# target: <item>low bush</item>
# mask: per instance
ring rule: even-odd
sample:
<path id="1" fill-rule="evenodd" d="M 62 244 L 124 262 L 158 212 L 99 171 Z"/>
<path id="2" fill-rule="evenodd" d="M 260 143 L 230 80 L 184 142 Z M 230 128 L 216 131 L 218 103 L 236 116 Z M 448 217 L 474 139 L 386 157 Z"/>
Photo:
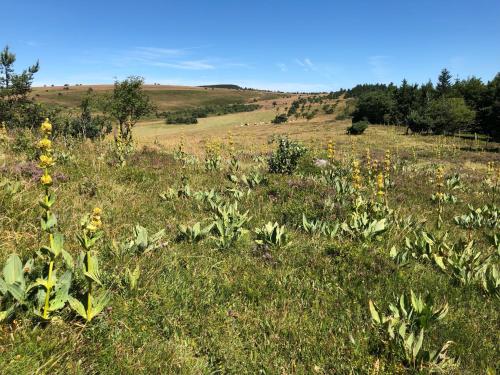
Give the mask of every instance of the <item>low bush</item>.
<path id="1" fill-rule="evenodd" d="M 355 122 L 350 126 L 352 127 L 347 128 L 347 133 L 353 135 L 360 135 L 364 133 L 364 132 L 368 127 L 369 123 L 366 121 L 358 121 L 360 122 Z"/>

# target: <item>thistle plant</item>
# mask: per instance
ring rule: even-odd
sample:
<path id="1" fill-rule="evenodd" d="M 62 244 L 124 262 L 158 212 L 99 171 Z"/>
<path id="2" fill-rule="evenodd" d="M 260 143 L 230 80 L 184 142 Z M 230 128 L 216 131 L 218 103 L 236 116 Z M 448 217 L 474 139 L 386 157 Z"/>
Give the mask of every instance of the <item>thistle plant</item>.
<path id="1" fill-rule="evenodd" d="M 102 311 L 109 301 L 109 295 L 107 291 L 96 295 L 95 290 L 97 285 L 102 286 L 101 273 L 99 268 L 98 259 L 95 248 L 97 241 L 101 238 L 103 233 L 101 229 L 102 225 L 101 217 L 102 209 L 95 207 L 91 213 L 84 216 L 81 221 L 81 233 L 77 238 L 83 250 L 80 259 L 80 266 L 87 283 L 86 297 L 85 295 L 86 306 L 77 299 L 71 296 L 68 299 L 70 306 L 76 313 L 89 322 Z"/>

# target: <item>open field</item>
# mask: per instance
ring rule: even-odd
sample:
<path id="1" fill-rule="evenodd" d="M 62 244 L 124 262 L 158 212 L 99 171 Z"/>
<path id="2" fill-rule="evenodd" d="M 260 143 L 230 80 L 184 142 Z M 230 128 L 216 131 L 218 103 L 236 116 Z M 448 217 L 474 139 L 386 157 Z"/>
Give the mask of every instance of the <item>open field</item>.
<path id="1" fill-rule="evenodd" d="M 454 217 L 468 212 L 467 204 L 478 207 L 487 203 L 499 205 L 500 194 L 493 195 L 485 184 L 488 162 L 500 163 L 498 144 L 479 143 L 452 137 L 406 136 L 402 127 L 371 126 L 365 134 L 356 137 L 345 135 L 346 121 L 333 121 L 331 115 L 274 126 L 268 122 L 276 113 L 270 109 L 203 119 L 196 125 L 166 125 L 162 122 L 143 121 L 134 129 L 138 148 L 123 168 L 113 164 L 112 148 L 106 143 L 81 143 L 56 141 L 56 211 L 60 229 L 66 236 L 66 250 L 76 257 L 80 249 L 75 238 L 80 217 L 96 206 L 103 208 L 103 238 L 98 244 L 103 287 L 112 293 L 108 309 L 86 326 L 66 307 L 49 326 L 32 319 L 29 310 L 21 309 L 12 323 L 2 326 L 0 338 L 0 373 L 100 374 L 157 373 L 202 374 L 226 373 L 237 374 L 391 374 L 412 372 L 400 351 L 382 341 L 380 332 L 372 325 L 368 303 L 372 299 L 383 312 L 404 292 L 429 293 L 437 304 L 449 303 L 449 314 L 425 331 L 424 350 L 440 348 L 447 340 L 453 341 L 447 356 L 460 360 L 444 372 L 458 374 L 481 374 L 498 367 L 499 298 L 485 292 L 480 283 L 461 284 L 450 271 L 443 271 L 429 260 L 411 259 L 403 266 L 390 257 L 390 247 L 403 248 L 405 236 L 411 238 L 423 228 L 437 238 L 448 232 L 447 243 L 457 246 L 459 238 L 474 239 L 474 250 L 486 256 L 495 252 L 488 236 L 498 232 L 498 224 L 466 230 L 454 222 Z M 34 157 L 29 148 L 14 148 L 17 143 L 14 133 L 8 143 L 1 144 L 4 186 L 20 183 L 18 191 L 5 188 L 0 192 L 0 264 L 14 251 L 24 259 L 31 257 L 44 239 L 38 225 L 40 210 L 35 204 L 42 193 L 28 161 Z M 390 153 L 390 168 L 386 175 L 392 184 L 384 188 L 390 214 L 383 208 L 371 218 L 386 218 L 387 229 L 375 237 L 362 238 L 341 229 L 335 236 L 306 232 L 303 227 L 302 215 L 331 224 L 351 221 L 356 196 L 375 203 L 376 174 L 384 169 L 387 149 Z M 213 189 L 225 203 L 238 201 L 239 211 L 251 217 L 241 237 L 227 248 L 220 249 L 215 231 L 192 243 L 181 239 L 178 224 L 211 223 L 217 212 L 194 193 Z M 292 176 L 267 173 L 266 158 L 276 145 L 267 143 L 274 135 L 286 135 L 305 144 L 309 150 Z M 357 193 L 343 194 L 313 164 L 314 158 L 326 158 L 328 140 L 335 141 L 335 162 L 328 168 L 350 187 L 353 157 L 361 161 L 362 186 Z M 437 229 L 438 206 L 430 200 L 436 189 L 436 166 L 443 166 L 446 179 L 458 172 L 462 187 L 451 192 L 458 202 L 444 204 L 441 229 Z M 119 250 L 131 237 L 135 225 L 146 227 L 150 234 L 166 230 L 160 244 L 148 252 Z M 275 220 L 285 227 L 289 242 L 284 246 L 258 246 L 255 229 Z M 230 140 L 234 143 L 234 154 L 241 164 L 236 176 L 258 173 L 266 179 L 252 187 L 228 179 Z M 205 170 L 206 142 L 220 141 L 221 170 Z M 141 270 L 137 289 L 131 289 L 126 274 L 137 267 Z M 183 138 L 183 153 L 174 153 Z M 365 160 L 368 147 L 372 163 Z"/>
<path id="2" fill-rule="evenodd" d="M 242 90 L 215 88 L 214 89 L 208 88 L 181 86 L 151 85 L 145 85 L 144 89 L 151 98 L 160 111 L 172 110 L 209 105 L 222 105 L 226 104 L 250 102 L 254 100 L 277 98 L 279 94 L 270 93 L 256 90 Z M 39 87 L 33 88 L 32 94 L 37 101 L 51 105 L 58 105 L 67 108 L 76 108 L 80 103 L 82 97 L 90 87 L 96 94 L 107 94 L 112 92 L 113 85 L 84 85 L 82 86 L 70 86 L 67 91 L 62 86 L 50 87 Z"/>
<path id="3" fill-rule="evenodd" d="M 302 142 L 318 152 L 325 149 L 328 141 L 332 140 L 343 149 L 357 149 L 360 158 L 367 149 L 382 151 L 391 148 L 399 156 L 418 158 L 418 163 L 433 164 L 435 155 L 444 150 L 453 150 L 454 160 L 441 160 L 445 164 L 454 164 L 460 168 L 484 170 L 487 161 L 499 159 L 497 143 L 469 138 L 438 136 L 406 135 L 405 128 L 394 126 L 371 126 L 362 137 L 353 137 L 346 134 L 346 128 L 350 125 L 350 121 L 334 121 L 332 116 L 319 116 L 309 121 L 303 120 L 292 120 L 288 124 L 276 125 L 269 121 L 274 118 L 276 111 L 269 109 L 240 114 L 233 114 L 200 119 L 197 125 L 167 125 L 161 120 L 140 122 L 133 131 L 139 146 L 148 146 L 161 145 L 173 151 L 183 138 L 187 152 L 202 156 L 204 152 L 204 145 L 207 140 L 218 140 L 225 142 L 230 134 L 237 149 L 246 150 L 250 152 L 270 152 L 274 146 L 267 143 L 275 136 L 286 135 Z M 469 150 L 484 150 L 481 152 L 459 152 Z"/>

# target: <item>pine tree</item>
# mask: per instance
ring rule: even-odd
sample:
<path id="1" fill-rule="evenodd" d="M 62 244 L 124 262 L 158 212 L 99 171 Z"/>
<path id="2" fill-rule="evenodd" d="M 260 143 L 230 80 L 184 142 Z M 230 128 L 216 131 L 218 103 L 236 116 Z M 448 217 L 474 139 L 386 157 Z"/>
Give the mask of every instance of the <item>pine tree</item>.
<path id="1" fill-rule="evenodd" d="M 452 87 L 452 86 L 451 82 L 452 78 L 451 74 L 445 67 L 441 72 L 438 78 L 438 82 L 436 86 L 436 90 L 438 94 L 439 97 L 445 97 L 449 95 L 451 91 Z"/>

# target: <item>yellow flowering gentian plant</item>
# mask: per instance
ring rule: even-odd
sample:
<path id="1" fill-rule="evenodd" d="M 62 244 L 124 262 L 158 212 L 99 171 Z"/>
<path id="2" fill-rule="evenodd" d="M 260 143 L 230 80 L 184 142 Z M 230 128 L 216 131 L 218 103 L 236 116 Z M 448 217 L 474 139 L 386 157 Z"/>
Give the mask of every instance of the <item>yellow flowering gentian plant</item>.
<path id="1" fill-rule="evenodd" d="M 47 118 L 42 124 L 40 128 L 42 135 L 42 139 L 37 143 L 40 150 L 39 165 L 43 172 L 40 181 L 44 194 L 39 203 L 43 209 L 43 213 L 40 221 L 42 231 L 45 232 L 48 238 L 48 244 L 41 246 L 38 256 L 47 260 L 47 275 L 41 277 L 36 280 L 35 287 L 40 287 L 37 294 L 39 305 L 35 310 L 35 314 L 45 320 L 50 318 L 51 313 L 64 307 L 68 297 L 69 289 L 71 285 L 72 272 L 68 270 L 61 277 L 57 278 L 56 264 L 59 259 L 63 259 L 64 263 L 71 269 L 73 266 L 73 260 L 69 253 L 64 250 L 64 237 L 61 233 L 57 232 L 57 219 L 55 215 L 52 211 L 52 207 L 55 202 L 55 196 L 51 189 L 53 180 L 50 174 L 51 169 L 55 163 L 52 153 L 52 143 L 50 139 L 52 132 L 52 125 Z"/>
<path id="2" fill-rule="evenodd" d="M 97 255 L 94 249 L 97 242 L 102 236 L 102 223 L 101 218 L 102 210 L 96 206 L 91 213 L 84 216 L 81 221 L 81 234 L 77 237 L 83 251 L 80 258 L 80 268 L 87 282 L 87 289 L 84 304 L 76 298 L 70 296 L 68 300 L 71 307 L 76 313 L 89 322 L 105 308 L 109 301 L 109 293 L 106 291 L 97 296 L 94 292 L 97 285 L 102 287 L 101 273 L 99 269 L 99 264 Z"/>

